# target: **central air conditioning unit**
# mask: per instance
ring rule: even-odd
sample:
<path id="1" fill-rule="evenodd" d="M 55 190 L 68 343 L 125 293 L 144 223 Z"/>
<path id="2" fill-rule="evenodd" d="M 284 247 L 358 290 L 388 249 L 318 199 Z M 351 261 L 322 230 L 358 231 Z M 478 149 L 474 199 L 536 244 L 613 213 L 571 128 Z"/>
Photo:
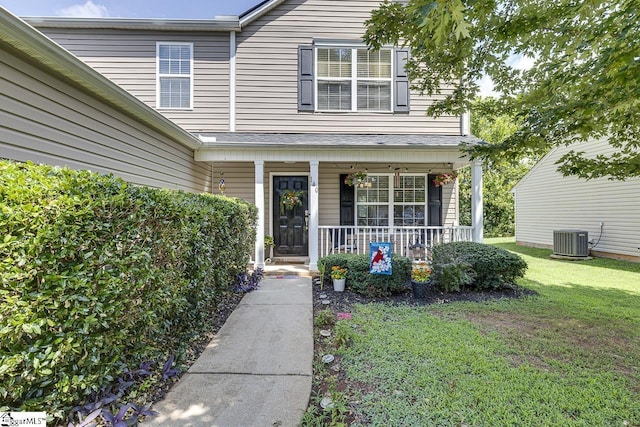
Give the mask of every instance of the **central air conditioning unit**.
<path id="1" fill-rule="evenodd" d="M 589 255 L 588 240 L 588 232 L 580 230 L 553 230 L 553 247 L 554 255 L 568 256 L 573 257 L 586 257 Z"/>

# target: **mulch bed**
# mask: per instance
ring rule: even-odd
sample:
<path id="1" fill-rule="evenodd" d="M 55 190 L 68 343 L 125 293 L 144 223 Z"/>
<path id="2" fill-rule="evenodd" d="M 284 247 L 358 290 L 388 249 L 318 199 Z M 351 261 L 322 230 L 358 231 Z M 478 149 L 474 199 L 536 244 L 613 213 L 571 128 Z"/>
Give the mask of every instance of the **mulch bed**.
<path id="1" fill-rule="evenodd" d="M 323 310 L 328 306 L 322 304 L 320 295 L 325 294 L 330 302 L 329 306 L 334 313 L 341 312 L 349 312 L 354 304 L 385 303 L 397 305 L 424 306 L 434 304 L 439 304 L 462 301 L 479 302 L 501 299 L 508 299 L 517 298 L 528 295 L 535 295 L 534 291 L 516 286 L 508 289 L 498 290 L 472 291 L 466 291 L 447 293 L 429 289 L 425 299 L 417 299 L 413 297 L 410 287 L 405 292 L 386 297 L 370 297 L 351 292 L 348 288 L 343 292 L 334 292 L 331 284 L 321 287 L 317 278 L 313 280 L 313 298 L 314 314 L 317 309 Z"/>

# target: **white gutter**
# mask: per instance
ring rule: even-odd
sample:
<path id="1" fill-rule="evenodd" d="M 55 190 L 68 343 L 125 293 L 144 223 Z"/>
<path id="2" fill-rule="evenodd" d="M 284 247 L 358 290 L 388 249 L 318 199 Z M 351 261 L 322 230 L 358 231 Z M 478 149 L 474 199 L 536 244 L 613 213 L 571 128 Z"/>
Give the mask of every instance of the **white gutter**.
<path id="1" fill-rule="evenodd" d="M 272 0 L 267 2 L 266 2 L 260 7 L 254 10 L 250 13 L 246 15 L 240 17 L 240 23 L 241 27 L 245 26 L 252 22 L 264 14 L 268 12 L 285 0 Z"/>
<path id="2" fill-rule="evenodd" d="M 84 91 L 103 100 L 131 117 L 189 148 L 195 150 L 201 146 L 197 138 L 180 127 L 101 74 L 40 32 L 2 7 L 0 7 L 0 41 L 11 46 L 33 60 L 38 62 L 43 68 L 70 82 Z"/>
<path id="3" fill-rule="evenodd" d="M 84 18 L 62 17 L 23 17 L 24 21 L 35 27 L 48 28 L 87 29 L 118 29 L 141 30 L 176 31 L 203 31 L 207 32 L 234 31 L 240 30 L 239 18 L 236 16 L 217 16 L 213 19 L 170 19 L 148 18 Z"/>
<path id="4" fill-rule="evenodd" d="M 229 53 L 230 53 L 229 58 L 229 132 L 236 132 L 236 32 L 231 30 L 230 34 Z"/>

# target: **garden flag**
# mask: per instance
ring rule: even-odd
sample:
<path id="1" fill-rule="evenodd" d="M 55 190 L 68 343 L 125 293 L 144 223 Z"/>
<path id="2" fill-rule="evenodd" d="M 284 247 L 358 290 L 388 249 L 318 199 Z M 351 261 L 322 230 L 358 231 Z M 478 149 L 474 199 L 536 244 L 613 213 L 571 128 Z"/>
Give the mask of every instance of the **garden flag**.
<path id="1" fill-rule="evenodd" d="M 370 273 L 375 274 L 392 275 L 392 256 L 391 243 L 387 242 L 370 242 Z"/>

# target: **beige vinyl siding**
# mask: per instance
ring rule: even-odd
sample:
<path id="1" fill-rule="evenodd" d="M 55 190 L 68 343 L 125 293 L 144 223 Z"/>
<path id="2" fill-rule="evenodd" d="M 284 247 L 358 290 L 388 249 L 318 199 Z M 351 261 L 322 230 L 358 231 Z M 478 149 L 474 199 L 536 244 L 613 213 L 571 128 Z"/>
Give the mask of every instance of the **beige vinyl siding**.
<path id="1" fill-rule="evenodd" d="M 210 182 L 210 165 L 193 161 L 192 150 L 137 122 L 98 99 L 92 97 L 63 81 L 50 76 L 23 59 L 6 50 L 0 50 L 0 157 L 22 161 L 31 161 L 80 169 L 87 169 L 101 173 L 112 173 L 132 183 L 155 187 L 174 188 L 197 192 L 208 191 Z"/>
<path id="2" fill-rule="evenodd" d="M 379 6 L 380 2 L 373 0 L 288 0 L 243 28 L 237 39 L 237 132 L 292 132 L 367 133 L 424 133 L 454 135 L 460 134 L 460 119 L 455 116 L 444 116 L 437 119 L 425 116 L 425 111 L 431 100 L 411 94 L 411 113 L 299 113 L 297 109 L 298 45 L 311 45 L 314 39 L 346 40 L 359 42 L 364 32 L 364 21 L 369 18 L 371 10 Z"/>
<path id="3" fill-rule="evenodd" d="M 340 188 L 339 175 L 353 172 L 349 164 L 337 164 L 321 162 L 319 166 L 319 226 L 339 225 L 340 212 L 339 203 Z M 214 162 L 213 167 L 213 194 L 219 194 L 218 183 L 220 178 L 225 179 L 225 195 L 232 197 L 237 197 L 253 203 L 255 198 L 254 164 L 249 162 Z M 265 218 L 265 229 L 267 234 L 272 234 L 272 208 L 271 197 L 273 176 L 284 175 L 309 176 L 309 164 L 305 162 L 298 162 L 291 164 L 272 162 L 265 162 L 264 168 Z M 458 225 L 457 208 L 457 192 L 454 185 L 445 185 L 442 193 L 443 203 L 443 225 L 448 226 Z M 367 168 L 371 174 L 382 173 L 389 173 L 386 165 L 369 163 L 358 165 L 358 169 Z M 421 174 L 433 169 L 437 173 L 434 165 L 426 164 L 415 164 L 411 166 L 409 174 Z"/>
<path id="4" fill-rule="evenodd" d="M 633 256 L 640 256 L 640 198 L 640 178 L 635 178 L 624 181 L 613 181 L 603 178 L 587 181 L 572 177 L 564 177 L 556 171 L 555 162 L 570 149 L 585 150 L 590 157 L 599 154 L 609 155 L 615 151 L 604 141 L 594 141 L 588 143 L 555 149 L 540 161 L 515 187 L 516 219 L 516 241 L 523 244 L 548 247 L 553 246 L 553 230 L 564 229 L 576 229 L 589 231 L 589 240 L 597 241 L 600 236 L 600 222 L 604 223 L 603 231 L 600 241 L 594 251 Z"/>
<path id="5" fill-rule="evenodd" d="M 194 71 L 193 110 L 181 110 L 161 109 L 157 110 L 190 132 L 204 132 L 227 131 L 229 127 L 229 37 L 228 32 L 218 33 L 205 33 L 191 32 L 187 33 L 148 31 L 110 30 L 102 29 L 64 29 L 42 28 L 41 31 L 98 71 L 152 107 L 156 109 L 156 42 L 172 42 L 193 43 Z"/>

